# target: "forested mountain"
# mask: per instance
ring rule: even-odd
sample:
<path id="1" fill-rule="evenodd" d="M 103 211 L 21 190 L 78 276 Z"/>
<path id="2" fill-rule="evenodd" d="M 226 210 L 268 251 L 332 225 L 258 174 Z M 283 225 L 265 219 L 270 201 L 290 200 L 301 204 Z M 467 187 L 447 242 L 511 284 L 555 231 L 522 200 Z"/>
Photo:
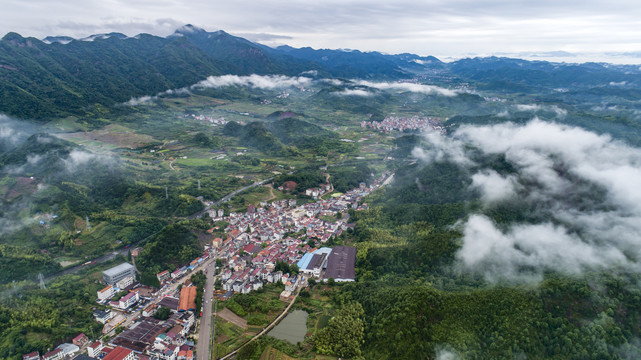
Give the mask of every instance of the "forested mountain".
<path id="1" fill-rule="evenodd" d="M 435 74 L 442 78 L 476 82 L 479 89 L 503 91 L 528 91 L 532 89 L 561 89 L 578 86 L 600 94 L 612 84 L 636 86 L 641 82 L 641 73 L 634 67 L 590 63 L 582 64 L 564 64 L 493 57 L 466 59 L 447 64 L 431 56 L 426 57 L 410 54 L 389 55 L 373 52 L 302 48 L 283 46 L 274 49 L 221 31 L 209 32 L 187 24 L 166 38 L 143 34 L 132 37 L 117 33 L 95 35 L 79 40 L 61 36 L 50 36 L 41 41 L 34 38 L 25 38 L 15 33 L 9 33 L 0 40 L 0 112 L 23 118 L 46 119 L 69 115 L 99 116 L 134 97 L 153 95 L 166 90 L 189 86 L 209 76 L 227 74 L 245 75 L 254 74 L 282 74 L 287 75 L 314 74 L 319 77 L 334 77 L 396 80 Z M 619 90 L 614 96 L 627 96 Z"/>
<path id="2" fill-rule="evenodd" d="M 266 46 L 252 42 L 242 38 L 231 35 L 221 30 L 213 32 L 209 32 L 191 25 L 185 25 L 167 38 L 179 38 L 183 37 L 212 57 L 225 62 L 229 64 L 231 73 L 242 75 L 257 74 L 274 74 L 297 75 L 302 72 L 312 70 L 318 70 L 323 68 L 314 62 L 298 59 L 284 54 Z"/>
<path id="3" fill-rule="evenodd" d="M 124 102 L 135 96 L 153 94 L 169 89 L 190 85 L 209 75 L 229 72 L 225 64 L 209 56 L 185 39 L 166 39 L 148 35 L 124 39 L 113 37 L 91 41 L 72 41 L 65 45 L 58 43 L 47 44 L 34 38 L 24 38 L 17 34 L 9 33 L 0 42 L 0 112 L 24 118 L 47 118 L 66 115 L 94 113 L 99 116 L 101 108 Z"/>

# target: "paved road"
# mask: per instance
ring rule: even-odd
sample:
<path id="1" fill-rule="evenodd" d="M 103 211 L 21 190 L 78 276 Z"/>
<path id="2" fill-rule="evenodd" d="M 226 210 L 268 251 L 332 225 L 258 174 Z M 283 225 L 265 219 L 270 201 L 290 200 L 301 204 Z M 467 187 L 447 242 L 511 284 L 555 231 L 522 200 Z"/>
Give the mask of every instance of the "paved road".
<path id="1" fill-rule="evenodd" d="M 49 282 L 57 277 L 77 272 L 81 270 L 87 268 L 95 266 L 93 263 L 103 263 L 113 259 L 119 254 L 125 256 L 126 256 L 128 251 L 133 248 L 134 244 L 127 249 L 122 248 L 112 251 L 106 254 L 88 261 L 92 263 L 88 265 L 79 264 L 79 265 L 72 266 L 55 274 L 49 276 L 45 278 L 45 282 Z"/>
<path id="2" fill-rule="evenodd" d="M 254 341 L 266 333 L 280 321 L 283 317 L 287 315 L 288 312 L 292 306 L 295 302 L 302 288 L 303 287 L 299 287 L 294 297 L 290 303 L 278 317 L 276 318 L 266 327 L 263 330 L 234 351 L 219 359 L 224 360 L 231 358 L 236 355 L 236 353 L 248 344 L 253 341 Z"/>
<path id="3" fill-rule="evenodd" d="M 209 348 L 213 325 L 212 318 L 212 303 L 214 294 L 213 294 L 216 277 L 214 276 L 216 268 L 216 264 L 214 260 L 206 266 L 207 272 L 207 278 L 203 294 L 203 314 L 200 321 L 198 340 L 196 350 L 197 360 L 210 360 L 210 350 Z"/>
<path id="4" fill-rule="evenodd" d="M 215 202 L 210 206 L 205 207 L 204 209 L 197 212 L 187 217 L 187 219 L 192 219 L 199 218 L 206 212 L 212 208 L 217 207 L 221 204 L 227 202 L 234 196 L 249 189 L 254 187 L 263 185 L 271 180 L 275 177 L 270 177 L 270 178 L 257 182 L 251 184 L 235 191 L 227 195 Z"/>

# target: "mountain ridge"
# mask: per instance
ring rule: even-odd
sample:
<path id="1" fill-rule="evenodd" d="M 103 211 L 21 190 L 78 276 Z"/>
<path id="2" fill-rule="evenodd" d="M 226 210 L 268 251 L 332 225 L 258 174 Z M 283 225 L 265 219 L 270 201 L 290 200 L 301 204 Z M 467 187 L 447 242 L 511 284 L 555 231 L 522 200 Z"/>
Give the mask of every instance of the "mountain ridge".
<path id="1" fill-rule="evenodd" d="M 433 56 L 422 56 L 406 53 L 391 55 L 374 52 L 351 51 L 284 46 L 273 48 L 232 35 L 222 30 L 212 32 L 187 24 L 165 38 L 145 33 L 130 37 L 120 33 L 96 34 L 80 39 L 58 36 L 49 36 L 42 40 L 9 32 L 0 41 L 0 112 L 16 117 L 43 120 L 72 115 L 94 117 L 104 111 L 115 111 L 115 106 L 136 97 L 159 93 L 168 89 L 189 86 L 210 76 L 227 74 L 242 75 L 271 75 L 275 74 L 295 76 L 305 73 L 318 77 L 354 78 L 393 81 L 412 79 L 422 81 L 438 79 L 475 82 L 482 88 L 488 90 L 515 89 L 524 87 L 538 87 L 551 91 L 571 85 L 586 88 L 603 88 L 614 84 L 641 85 L 641 70 L 631 66 L 593 63 L 577 64 L 555 63 L 498 57 L 468 58 L 446 63 Z"/>

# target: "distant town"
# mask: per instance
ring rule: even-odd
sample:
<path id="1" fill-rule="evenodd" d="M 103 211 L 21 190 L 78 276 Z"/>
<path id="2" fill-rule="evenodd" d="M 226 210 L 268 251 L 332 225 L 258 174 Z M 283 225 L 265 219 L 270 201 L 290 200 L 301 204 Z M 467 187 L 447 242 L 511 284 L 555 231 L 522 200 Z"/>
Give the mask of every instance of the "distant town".
<path id="1" fill-rule="evenodd" d="M 369 128 L 381 131 L 385 133 L 388 133 L 392 131 L 411 131 L 431 129 L 431 130 L 446 134 L 446 129 L 443 125 L 440 117 L 432 118 L 434 117 L 422 117 L 418 116 L 406 117 L 387 116 L 381 121 L 361 121 L 361 128 Z"/>

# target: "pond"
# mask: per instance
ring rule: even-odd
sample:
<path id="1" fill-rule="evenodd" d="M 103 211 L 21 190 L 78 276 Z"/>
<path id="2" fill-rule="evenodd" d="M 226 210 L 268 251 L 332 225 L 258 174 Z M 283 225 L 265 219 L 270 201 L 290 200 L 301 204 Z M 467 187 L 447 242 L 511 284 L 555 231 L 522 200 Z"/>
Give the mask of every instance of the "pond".
<path id="1" fill-rule="evenodd" d="M 304 337 L 307 330 L 306 324 L 308 315 L 307 312 L 300 310 L 295 310 L 287 315 L 280 323 L 267 333 L 267 335 L 282 340 L 288 341 L 293 344 L 304 341 Z"/>

